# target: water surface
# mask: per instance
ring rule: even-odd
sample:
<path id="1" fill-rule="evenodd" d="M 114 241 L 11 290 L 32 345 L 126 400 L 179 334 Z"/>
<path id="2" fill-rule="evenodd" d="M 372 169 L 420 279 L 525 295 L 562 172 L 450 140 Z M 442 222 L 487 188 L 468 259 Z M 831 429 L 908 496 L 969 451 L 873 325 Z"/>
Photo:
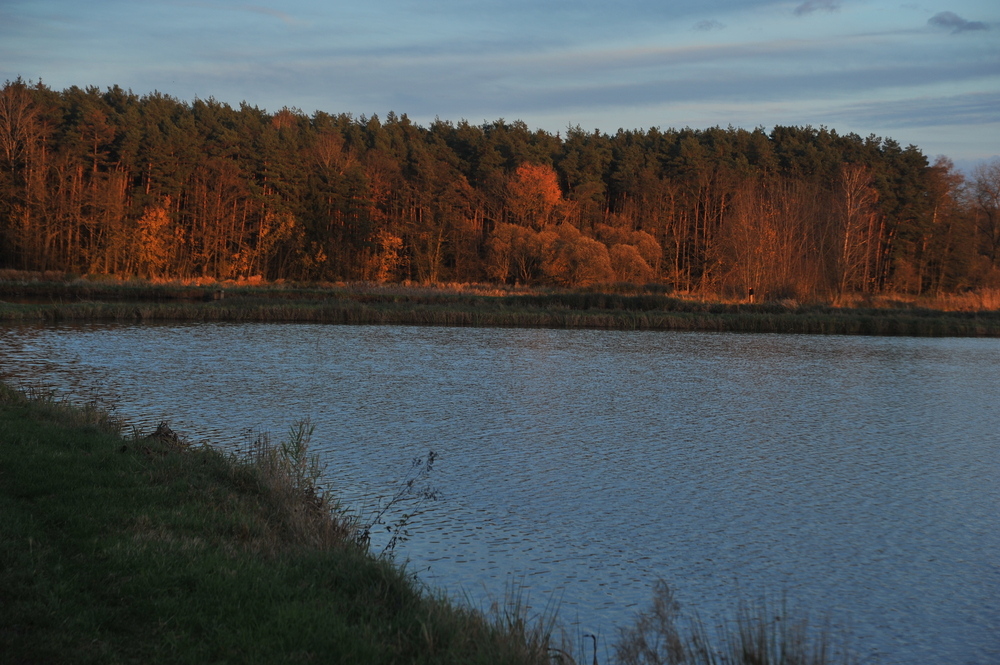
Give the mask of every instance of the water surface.
<path id="1" fill-rule="evenodd" d="M 526 587 L 535 606 L 557 598 L 562 619 L 576 630 L 598 632 L 606 644 L 645 605 L 657 577 L 670 583 L 685 608 L 710 618 L 732 609 L 738 598 L 787 597 L 789 606 L 846 632 L 868 662 L 991 663 L 1000 661 L 1000 340 L 831 337 L 690 333 L 371 327 L 276 324 L 190 324 L 184 325 L 13 327 L 0 329 L 0 369 L 9 380 L 47 387 L 78 397 L 112 399 L 122 414 L 150 428 L 163 419 L 190 438 L 238 445 L 250 430 L 266 429 L 279 436 L 295 421 L 308 418 L 316 427 L 312 443 L 330 464 L 330 479 L 350 505 L 369 508 L 400 485 L 412 459 L 433 450 L 440 457 L 430 479 L 443 496 L 410 524 L 411 538 L 396 550 L 425 581 L 486 605 L 514 581 Z"/>

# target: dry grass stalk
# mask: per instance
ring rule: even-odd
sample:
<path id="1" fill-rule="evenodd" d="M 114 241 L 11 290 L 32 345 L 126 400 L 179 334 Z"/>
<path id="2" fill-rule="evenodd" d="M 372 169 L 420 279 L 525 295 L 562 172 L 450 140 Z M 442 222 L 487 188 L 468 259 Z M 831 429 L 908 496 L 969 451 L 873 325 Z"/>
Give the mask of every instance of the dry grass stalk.
<path id="1" fill-rule="evenodd" d="M 325 470 L 318 456 L 309 452 L 309 443 L 314 427 L 307 422 L 300 422 L 292 427 L 286 440 L 276 445 L 266 432 L 257 434 L 239 454 L 232 465 L 235 474 L 249 474 L 263 486 L 284 519 L 285 537 L 296 543 L 322 549 L 345 547 L 357 541 L 355 523 L 332 497 L 331 492 L 321 482 Z"/>
<path id="2" fill-rule="evenodd" d="M 756 605 L 740 604 L 735 621 L 726 622 L 713 637 L 697 617 L 688 621 L 686 627 L 681 626 L 680 606 L 669 587 L 662 579 L 655 584 L 653 603 L 649 610 L 638 614 L 634 625 L 619 630 L 619 638 L 614 646 L 617 659 L 622 665 L 826 665 L 833 662 L 853 663 L 850 653 L 834 654 L 828 640 L 828 632 L 824 630 L 817 632 L 811 629 L 806 619 L 789 619 L 783 603 L 780 613 L 771 612 L 766 603 Z"/>

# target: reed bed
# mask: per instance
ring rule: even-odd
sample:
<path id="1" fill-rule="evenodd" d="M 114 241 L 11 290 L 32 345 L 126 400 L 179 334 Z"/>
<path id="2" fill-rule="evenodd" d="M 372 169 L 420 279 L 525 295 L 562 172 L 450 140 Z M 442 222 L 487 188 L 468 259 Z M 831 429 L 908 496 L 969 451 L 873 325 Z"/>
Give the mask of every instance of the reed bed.
<path id="1" fill-rule="evenodd" d="M 872 309 L 770 304 L 752 305 L 691 302 L 663 296 L 611 296 L 596 294 L 563 294 L 556 296 L 446 296 L 360 295 L 298 293 L 293 299 L 235 293 L 217 301 L 208 299 L 153 301 L 89 301 L 33 303 L 0 302 L 0 322 L 114 321 L 119 322 L 191 321 L 270 322 L 299 322 L 368 325 L 392 324 L 473 327 L 578 328 L 625 330 L 651 330 L 858 335 L 1000 337 L 1000 312 L 946 312 L 922 309 Z"/>

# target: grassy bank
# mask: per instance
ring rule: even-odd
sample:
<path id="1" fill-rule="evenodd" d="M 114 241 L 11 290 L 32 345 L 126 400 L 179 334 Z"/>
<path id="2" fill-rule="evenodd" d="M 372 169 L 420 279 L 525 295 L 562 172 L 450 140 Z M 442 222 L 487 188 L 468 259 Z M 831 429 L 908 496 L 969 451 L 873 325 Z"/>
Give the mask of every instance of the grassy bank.
<path id="1" fill-rule="evenodd" d="M 831 649 L 825 632 L 816 633 L 802 620 L 765 606 L 745 607 L 718 632 L 708 632 L 698 619 L 684 619 L 668 585 L 657 582 L 651 607 L 600 651 L 593 635 L 554 639 L 555 616 L 532 616 L 517 597 L 485 614 L 453 603 L 427 589 L 389 560 L 371 555 L 361 543 L 359 526 L 315 485 L 316 472 L 302 446 L 301 432 L 277 447 L 262 439 L 238 457 L 206 447 L 190 447 L 163 426 L 149 436 L 122 436 L 118 421 L 98 408 L 68 406 L 45 397 L 31 397 L 0 383 L 0 632 L 0 663 L 299 663 L 581 663 L 742 665 L 851 663 L 848 654 Z"/>
<path id="2" fill-rule="evenodd" d="M 0 281 L 0 322 L 103 321 L 197 321 L 306 322 L 352 324 L 391 324 L 505 327 L 588 328 L 598 329 L 927 336 L 1000 336 L 1000 310 L 943 311 L 901 303 L 884 306 L 835 307 L 821 304 L 801 304 L 789 301 L 757 304 L 701 302 L 654 293 L 492 292 L 393 287 L 330 287 L 194 286 L 130 283 L 15 281 Z"/>
<path id="3" fill-rule="evenodd" d="M 532 628 L 517 607 L 490 617 L 455 605 L 428 592 L 392 562 L 369 555 L 352 537 L 352 523 L 308 483 L 297 456 L 277 447 L 259 449 L 250 458 L 236 459 L 208 448 L 189 448 L 165 431 L 154 437 L 121 436 L 113 419 L 99 410 L 67 407 L 47 399 L 33 399 L 0 384 L 0 613 L 0 663 L 85 663 L 166 662 L 535 663 L 548 662 L 548 637 L 538 624 Z"/>

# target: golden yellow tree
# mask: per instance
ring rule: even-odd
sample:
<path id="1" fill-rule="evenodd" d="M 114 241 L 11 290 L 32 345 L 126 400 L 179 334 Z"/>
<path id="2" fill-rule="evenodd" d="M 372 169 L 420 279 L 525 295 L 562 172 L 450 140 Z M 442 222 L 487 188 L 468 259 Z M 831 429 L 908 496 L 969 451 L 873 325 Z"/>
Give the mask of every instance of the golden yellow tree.
<path id="1" fill-rule="evenodd" d="M 543 260 L 543 234 L 527 228 L 513 224 L 498 223 L 487 242 L 488 257 L 487 270 L 490 276 L 502 282 L 514 281 L 525 284 L 535 281 Z"/>
<path id="2" fill-rule="evenodd" d="M 638 248 L 634 245 L 622 244 L 616 244 L 611 246 L 609 253 L 610 262 L 615 275 L 616 281 L 637 284 L 643 284 L 652 280 L 653 271 Z"/>
<path id="3" fill-rule="evenodd" d="M 136 271 L 139 275 L 151 279 L 164 277 L 170 261 L 173 237 L 171 226 L 171 217 L 169 212 L 171 200 L 168 196 L 160 204 L 147 208 L 144 214 L 137 222 L 137 236 L 138 246 L 136 254 Z"/>
<path id="4" fill-rule="evenodd" d="M 540 234 L 543 238 L 543 271 L 550 281 L 561 286 L 576 287 L 584 287 L 614 281 L 614 273 L 607 248 L 604 244 L 592 238 L 584 236 L 572 224 L 560 224 L 554 231 L 550 230 Z"/>
<path id="5" fill-rule="evenodd" d="M 512 175 L 507 185 L 507 206 L 515 220 L 519 223 L 539 230 L 550 223 L 553 213 L 562 201 L 562 193 L 559 186 L 557 174 L 551 166 L 538 164 L 524 163 Z"/>
<path id="6" fill-rule="evenodd" d="M 374 250 L 367 258 L 365 269 L 365 275 L 367 279 L 382 283 L 393 280 L 403 263 L 404 257 L 403 251 L 404 247 L 403 239 L 390 231 L 384 229 L 377 232 L 373 238 Z"/>

